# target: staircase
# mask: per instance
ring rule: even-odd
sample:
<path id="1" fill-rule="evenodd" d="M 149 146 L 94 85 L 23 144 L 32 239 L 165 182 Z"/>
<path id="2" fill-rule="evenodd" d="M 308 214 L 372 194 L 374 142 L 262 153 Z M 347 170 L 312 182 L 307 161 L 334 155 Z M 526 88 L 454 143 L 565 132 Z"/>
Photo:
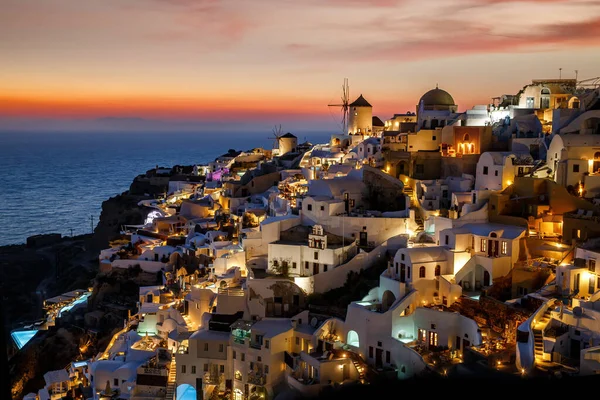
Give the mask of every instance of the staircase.
<path id="1" fill-rule="evenodd" d="M 169 369 L 168 380 L 167 385 L 167 389 L 166 393 L 165 400 L 171 400 L 175 399 L 176 376 L 176 359 L 174 355 L 173 354 Z"/>
<path id="2" fill-rule="evenodd" d="M 532 329 L 534 336 L 534 350 L 535 362 L 538 363 L 542 361 L 543 361 L 543 338 L 542 331 L 539 329 Z"/>
<path id="3" fill-rule="evenodd" d="M 359 379 L 360 383 L 365 383 L 365 366 L 360 363 L 356 358 L 352 358 L 352 361 L 359 374 Z"/>
<path id="4" fill-rule="evenodd" d="M 534 335 L 534 352 L 535 362 L 538 366 L 544 364 L 543 355 L 543 330 L 551 319 L 551 314 L 550 309 L 547 309 L 539 321 L 534 325 L 536 326 L 531 328 Z"/>
<path id="5" fill-rule="evenodd" d="M 417 211 L 419 210 L 415 210 L 415 221 L 418 226 L 416 230 L 416 233 L 424 231 L 424 223 L 419 213 Z"/>

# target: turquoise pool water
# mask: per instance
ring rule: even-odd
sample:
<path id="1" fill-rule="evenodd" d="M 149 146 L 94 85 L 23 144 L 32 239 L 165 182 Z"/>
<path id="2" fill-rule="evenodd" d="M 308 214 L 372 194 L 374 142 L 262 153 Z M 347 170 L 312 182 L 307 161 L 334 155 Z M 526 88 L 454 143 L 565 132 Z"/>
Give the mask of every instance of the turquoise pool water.
<path id="1" fill-rule="evenodd" d="M 196 400 L 196 390 L 195 388 L 188 384 L 181 384 L 177 389 L 177 394 L 176 399 L 179 400 Z"/>
<path id="2" fill-rule="evenodd" d="M 27 342 L 28 342 L 36 335 L 37 331 L 38 330 L 27 330 L 23 331 L 15 331 L 11 332 L 11 336 L 14 341 L 19 349 L 23 348 Z"/>
<path id="3" fill-rule="evenodd" d="M 80 296 L 78 298 L 68 305 L 62 308 L 61 309 L 58 314 L 58 317 L 61 317 L 63 312 L 65 312 L 69 311 L 76 306 L 85 302 L 87 302 L 87 300 L 91 294 L 91 293 L 87 292 Z"/>

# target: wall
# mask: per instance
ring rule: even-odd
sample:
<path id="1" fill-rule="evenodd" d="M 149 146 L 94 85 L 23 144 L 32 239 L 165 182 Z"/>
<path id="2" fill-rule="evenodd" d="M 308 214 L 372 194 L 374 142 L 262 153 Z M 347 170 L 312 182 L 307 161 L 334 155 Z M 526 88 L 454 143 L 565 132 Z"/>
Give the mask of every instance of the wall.
<path id="1" fill-rule="evenodd" d="M 141 269 L 146 272 L 153 273 L 163 270 L 169 270 L 168 264 L 155 261 L 150 261 L 135 259 L 118 259 L 111 262 L 112 268 L 121 268 L 126 269 L 134 266 L 135 265 L 140 265 Z"/>
<path id="2" fill-rule="evenodd" d="M 386 252 L 398 248 L 399 244 L 395 243 L 389 243 L 386 241 L 368 253 L 364 252 L 360 252 L 356 256 L 346 263 L 312 277 L 298 277 L 294 278 L 294 282 L 308 294 L 313 293 L 322 293 L 343 286 L 347 280 L 347 276 L 351 271 L 356 272 L 372 267 L 377 262 L 384 260 Z"/>
<path id="3" fill-rule="evenodd" d="M 407 218 L 390 218 L 368 217 L 328 216 L 320 218 L 312 212 L 304 210 L 304 204 L 301 216 L 303 225 L 309 225 L 320 224 L 328 232 L 354 240 L 359 238 L 359 234 L 365 226 L 368 234 L 368 241 L 377 246 L 392 237 L 407 233 L 407 230 L 416 230 L 417 226 L 413 219 Z"/>
<path id="4" fill-rule="evenodd" d="M 430 129 L 422 129 L 415 133 L 407 135 L 408 141 L 408 145 L 407 149 L 409 152 L 426 151 L 432 151 L 438 150 L 442 140 L 442 128 L 432 130 Z"/>
<path id="5" fill-rule="evenodd" d="M 365 107 L 359 106 L 357 107 L 350 107 L 349 113 L 348 130 L 350 134 L 356 134 L 360 131 L 361 135 L 372 131 L 372 107 Z"/>

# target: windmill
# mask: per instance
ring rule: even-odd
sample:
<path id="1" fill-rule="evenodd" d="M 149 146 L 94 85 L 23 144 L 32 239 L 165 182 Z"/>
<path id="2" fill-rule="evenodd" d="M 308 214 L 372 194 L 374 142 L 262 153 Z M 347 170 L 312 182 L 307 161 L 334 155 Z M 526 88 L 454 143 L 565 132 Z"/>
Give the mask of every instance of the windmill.
<path id="1" fill-rule="evenodd" d="M 283 135 L 281 125 L 277 126 L 275 126 L 272 130 L 272 132 L 273 136 L 268 138 L 274 140 L 273 149 L 278 149 L 280 148 L 279 144 Z"/>
<path id="2" fill-rule="evenodd" d="M 340 107 L 342 112 L 342 126 L 343 134 L 348 134 L 348 126 L 349 104 L 349 91 L 348 78 L 344 78 L 344 82 L 342 86 L 341 104 L 329 104 L 328 107 Z"/>

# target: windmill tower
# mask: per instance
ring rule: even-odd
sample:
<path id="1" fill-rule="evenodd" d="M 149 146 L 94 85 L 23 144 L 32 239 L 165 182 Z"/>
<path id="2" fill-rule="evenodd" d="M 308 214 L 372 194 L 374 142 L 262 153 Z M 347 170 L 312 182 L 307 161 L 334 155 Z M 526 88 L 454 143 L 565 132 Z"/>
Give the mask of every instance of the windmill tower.
<path id="1" fill-rule="evenodd" d="M 273 146 L 273 151 L 274 155 L 279 155 L 281 141 L 283 136 L 282 129 L 281 125 L 274 126 L 272 130 L 272 136 L 268 138 L 274 141 Z"/>
<path id="2" fill-rule="evenodd" d="M 342 86 L 341 102 L 338 104 L 329 104 L 328 107 L 340 107 L 342 115 L 341 123 L 342 133 L 346 135 L 348 134 L 348 126 L 349 104 L 349 91 L 348 78 L 344 78 L 344 82 Z"/>

